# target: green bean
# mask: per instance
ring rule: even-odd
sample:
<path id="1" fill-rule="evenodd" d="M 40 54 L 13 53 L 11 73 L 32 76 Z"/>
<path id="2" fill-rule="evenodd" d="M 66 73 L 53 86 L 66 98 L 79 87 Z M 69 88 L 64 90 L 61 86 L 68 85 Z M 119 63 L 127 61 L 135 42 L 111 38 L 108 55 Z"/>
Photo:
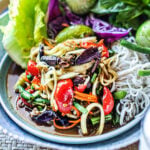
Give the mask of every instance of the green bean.
<path id="1" fill-rule="evenodd" d="M 21 97 L 27 100 L 33 100 L 33 98 L 34 98 L 32 94 L 27 91 L 26 92 L 25 90 L 21 92 Z"/>
<path id="2" fill-rule="evenodd" d="M 138 73 L 139 76 L 150 76 L 150 70 L 139 70 Z"/>
<path id="3" fill-rule="evenodd" d="M 120 116 L 116 113 L 114 116 L 112 121 L 114 125 L 115 125 L 119 124 L 120 120 Z"/>
<path id="4" fill-rule="evenodd" d="M 31 81 L 32 80 L 32 76 L 33 75 L 29 74 L 27 75 L 27 79 Z"/>
<path id="5" fill-rule="evenodd" d="M 123 46 L 138 52 L 146 54 L 150 54 L 150 48 L 148 47 L 144 47 L 134 44 L 123 39 L 124 40 L 121 40 L 120 44 Z"/>
<path id="6" fill-rule="evenodd" d="M 91 79 L 91 81 L 93 84 L 96 79 L 97 75 L 98 74 L 94 73 Z"/>
<path id="7" fill-rule="evenodd" d="M 43 110 L 43 107 L 41 106 L 37 106 L 38 110 L 41 111 Z"/>
<path id="8" fill-rule="evenodd" d="M 18 89 L 20 94 L 21 94 L 21 97 L 27 100 L 32 100 L 34 98 L 32 94 L 27 91 L 20 85 L 16 88 Z"/>
<path id="9" fill-rule="evenodd" d="M 88 112 L 86 108 L 83 107 L 83 106 L 76 102 L 74 102 L 74 106 L 81 112 L 83 113 L 87 113 Z"/>
<path id="10" fill-rule="evenodd" d="M 92 117 L 91 120 L 92 124 L 95 125 L 98 123 L 99 123 L 100 119 L 100 117 Z M 112 115 L 110 114 L 108 115 L 106 115 L 105 118 L 105 122 L 111 121 L 112 119 Z"/>
<path id="11" fill-rule="evenodd" d="M 20 93 L 24 91 L 24 89 L 20 84 L 18 87 L 17 85 L 17 90 L 19 90 L 19 94 Z"/>
<path id="12" fill-rule="evenodd" d="M 124 98 L 127 94 L 127 92 L 122 90 L 123 91 L 118 91 L 113 93 L 113 95 L 114 99 L 119 100 Z"/>
<path id="13" fill-rule="evenodd" d="M 37 98 L 33 101 L 33 104 L 38 103 L 49 105 L 50 105 L 50 100 L 47 99 Z"/>
<path id="14" fill-rule="evenodd" d="M 40 95 L 40 91 L 37 91 L 32 94 L 34 98 L 34 99 L 40 96 L 39 93 Z"/>

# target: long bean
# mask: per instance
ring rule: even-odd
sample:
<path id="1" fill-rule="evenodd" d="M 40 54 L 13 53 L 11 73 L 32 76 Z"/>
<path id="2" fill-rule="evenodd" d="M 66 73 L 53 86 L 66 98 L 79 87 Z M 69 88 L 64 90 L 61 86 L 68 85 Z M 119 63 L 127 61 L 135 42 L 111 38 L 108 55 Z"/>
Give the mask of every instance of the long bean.
<path id="1" fill-rule="evenodd" d="M 150 76 L 150 70 L 139 70 L 138 73 L 139 76 Z"/>
<path id="2" fill-rule="evenodd" d="M 123 46 L 135 51 L 146 54 L 150 54 L 150 48 L 148 47 L 144 47 L 134 44 L 123 39 L 124 40 L 121 40 L 120 44 Z"/>
<path id="3" fill-rule="evenodd" d="M 100 117 L 92 117 L 91 120 L 92 124 L 95 125 L 98 123 L 99 123 L 100 119 Z M 108 115 L 106 115 L 105 118 L 105 122 L 111 121 L 112 119 L 112 115 L 110 114 Z"/>
<path id="4" fill-rule="evenodd" d="M 86 108 L 83 107 L 83 106 L 76 102 L 74 102 L 74 106 L 81 112 L 83 113 L 87 113 L 88 112 Z"/>

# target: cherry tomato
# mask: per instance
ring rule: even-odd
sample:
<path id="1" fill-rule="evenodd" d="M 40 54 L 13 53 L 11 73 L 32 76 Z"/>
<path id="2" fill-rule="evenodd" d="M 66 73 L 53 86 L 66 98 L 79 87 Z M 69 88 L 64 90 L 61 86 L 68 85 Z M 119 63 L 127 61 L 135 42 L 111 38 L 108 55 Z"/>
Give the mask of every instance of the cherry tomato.
<path id="1" fill-rule="evenodd" d="M 102 99 L 103 103 L 103 108 L 105 115 L 106 115 L 110 114 L 113 109 L 114 105 L 114 100 L 112 94 L 108 88 L 106 87 L 104 87 L 103 92 L 103 101 Z"/>
<path id="2" fill-rule="evenodd" d="M 86 90 L 87 85 L 81 84 L 77 85 L 79 86 L 75 86 L 75 90 L 82 93 L 83 91 L 84 93 L 85 88 Z"/>
<path id="3" fill-rule="evenodd" d="M 65 79 L 67 80 L 62 80 L 57 83 L 56 91 L 55 92 L 54 97 L 56 101 L 58 108 L 59 111 L 65 114 L 70 112 L 71 108 L 72 108 L 73 94 L 73 83 L 71 79 Z"/>
<path id="4" fill-rule="evenodd" d="M 27 68 L 28 72 L 32 74 L 30 75 L 37 76 L 39 74 L 39 70 L 36 66 L 36 62 L 35 62 L 31 60 L 28 62 Z"/>

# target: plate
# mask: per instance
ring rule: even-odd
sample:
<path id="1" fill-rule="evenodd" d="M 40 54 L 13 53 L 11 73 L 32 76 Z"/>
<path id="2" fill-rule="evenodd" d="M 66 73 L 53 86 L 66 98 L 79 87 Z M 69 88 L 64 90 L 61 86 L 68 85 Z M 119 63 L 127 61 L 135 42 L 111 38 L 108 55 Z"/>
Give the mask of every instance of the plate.
<path id="1" fill-rule="evenodd" d="M 18 126 L 14 121 L 10 119 L 3 109 L 1 105 L 0 106 L 0 130 L 4 130 L 2 131 L 9 136 L 23 141 L 23 143 L 29 143 L 34 144 L 39 146 L 44 147 L 62 150 L 110 150 L 119 149 L 126 146 L 131 144 L 134 143 L 139 140 L 140 134 L 140 123 L 138 123 L 135 127 L 124 133 L 112 139 L 106 141 L 89 144 L 78 145 L 68 144 L 70 145 L 65 144 L 61 144 L 54 142 L 47 141 L 32 135 L 33 134 L 30 134 Z"/>
<path id="2" fill-rule="evenodd" d="M 6 83 L 7 75 L 8 70 L 12 62 L 12 61 L 8 55 L 9 54 L 5 54 L 0 64 L 0 87 L 1 85 L 0 92 L 0 100 L 1 104 L 5 111 L 8 115 L 15 123 L 28 132 L 36 136 L 46 140 L 60 143 L 69 144 L 83 144 L 92 143 L 109 140 L 130 130 L 137 125 L 140 121 L 142 116 L 139 117 L 133 120 L 126 125 L 108 133 L 103 133 L 105 134 L 95 136 L 79 138 L 73 137 L 67 137 L 49 134 L 41 131 L 25 121 L 19 116 L 13 108 L 10 103 L 10 101 L 7 95 Z"/>

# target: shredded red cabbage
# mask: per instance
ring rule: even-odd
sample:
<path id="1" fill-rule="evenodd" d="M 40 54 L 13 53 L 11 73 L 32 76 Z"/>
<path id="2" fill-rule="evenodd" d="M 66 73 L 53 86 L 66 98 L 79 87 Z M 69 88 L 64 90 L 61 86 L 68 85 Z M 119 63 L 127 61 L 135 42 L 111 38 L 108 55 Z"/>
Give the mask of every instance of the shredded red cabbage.
<path id="1" fill-rule="evenodd" d="M 85 24 L 92 27 L 93 31 L 101 38 L 107 39 L 105 40 L 109 43 L 116 41 L 114 40 L 118 40 L 123 37 L 129 34 L 129 33 L 131 29 L 125 30 L 127 29 L 121 28 L 119 28 L 115 27 L 100 19 L 98 19 L 91 15 L 92 16 L 88 16 L 85 21 Z"/>
<path id="2" fill-rule="evenodd" d="M 57 0 L 50 0 L 49 2 L 47 14 L 47 31 L 48 37 L 52 38 L 53 40 L 58 33 L 60 31 L 64 28 L 62 25 L 64 23 L 68 23 L 65 16 L 63 16 L 62 12 L 60 10 L 59 5 L 59 1 Z"/>
<path id="3" fill-rule="evenodd" d="M 50 0 L 47 13 L 48 17 L 47 30 L 48 28 L 48 36 L 51 38 L 55 38 L 55 37 L 58 33 L 60 31 L 64 28 L 62 25 L 64 23 L 70 24 L 71 25 L 84 24 L 91 27 L 98 37 L 101 38 L 105 39 L 108 43 L 115 42 L 113 41 L 118 40 L 121 38 L 125 36 L 129 33 L 131 29 L 125 30 L 127 29 L 122 28 L 118 28 L 113 26 L 106 22 L 91 15 L 86 17 L 87 18 L 79 16 L 78 16 L 72 13 L 70 9 L 64 4 L 62 4 L 63 7 L 65 12 L 65 16 L 60 10 L 59 5 L 59 1 L 57 0 Z"/>

